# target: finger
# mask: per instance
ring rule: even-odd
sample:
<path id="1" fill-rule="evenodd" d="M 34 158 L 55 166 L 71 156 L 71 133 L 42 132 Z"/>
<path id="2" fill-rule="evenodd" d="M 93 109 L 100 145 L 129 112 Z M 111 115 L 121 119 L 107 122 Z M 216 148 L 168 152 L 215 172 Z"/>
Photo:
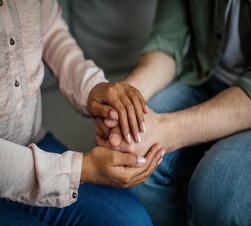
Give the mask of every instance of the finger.
<path id="1" fill-rule="evenodd" d="M 105 142 L 107 141 L 103 139 L 100 135 L 96 135 L 95 137 L 95 141 L 97 145 L 97 146 L 101 146 L 110 148 L 110 147 L 109 143 Z"/>
<path id="2" fill-rule="evenodd" d="M 107 140 L 107 137 L 105 136 L 100 128 L 100 127 L 97 123 L 96 128 L 96 134 L 100 135 L 103 139 Z"/>
<path id="3" fill-rule="evenodd" d="M 112 128 L 118 125 L 119 123 L 119 121 L 117 120 L 108 119 L 104 119 L 104 122 L 107 127 Z"/>
<path id="4" fill-rule="evenodd" d="M 136 181 L 140 180 L 145 177 L 140 176 L 149 169 L 152 163 L 155 158 L 155 157 L 159 160 L 161 156 L 161 153 L 159 152 L 160 146 L 160 144 L 154 144 L 147 154 L 145 158 L 146 160 L 146 164 L 142 167 L 139 168 L 132 171 L 132 177 L 134 181 L 137 177 L 137 179 Z M 155 160 L 156 164 L 157 165 L 158 160 Z"/>
<path id="5" fill-rule="evenodd" d="M 117 126 L 111 129 L 109 139 L 109 143 L 112 145 L 110 146 L 116 147 L 120 145 L 122 141 L 123 137 L 122 132 L 120 126 L 120 125 Z"/>
<path id="6" fill-rule="evenodd" d="M 138 143 L 142 142 L 141 141 L 141 139 L 139 131 L 138 123 L 135 112 L 134 107 L 132 103 L 128 97 L 128 96 L 123 95 L 120 100 L 125 107 L 127 114 L 128 119 L 131 130 L 133 136 L 135 141 Z M 122 129 L 123 131 L 123 126 Z"/>
<path id="7" fill-rule="evenodd" d="M 142 174 L 135 177 L 130 183 L 132 186 L 135 186 L 145 181 L 152 173 L 161 162 L 162 162 L 163 158 L 162 158 L 164 154 L 165 151 L 162 149 L 160 149 L 152 160 L 147 170 L 142 173 Z"/>
<path id="8" fill-rule="evenodd" d="M 103 136 L 101 136 L 107 140 L 109 139 L 109 137 L 111 129 L 107 127 L 104 123 L 104 122 L 103 118 L 99 117 L 98 118 L 97 116 L 96 121 L 99 127 L 102 132 Z M 98 132 L 97 134 L 99 134 Z"/>
<path id="9" fill-rule="evenodd" d="M 143 157 L 139 156 L 134 153 L 127 153 L 117 152 L 113 152 L 113 154 L 111 156 L 111 162 L 113 166 L 120 166 L 135 167 L 142 166 L 146 163 L 146 159 Z"/>
<path id="10" fill-rule="evenodd" d="M 115 97 L 110 97 L 108 101 L 107 99 L 107 104 L 112 105 L 114 109 L 118 112 L 119 118 L 119 122 L 121 126 L 123 135 L 128 143 L 131 143 L 131 138 L 129 126 L 127 118 L 127 111 L 122 103 L 118 98 L 117 96 Z"/>
<path id="11" fill-rule="evenodd" d="M 145 114 L 148 114 L 149 112 L 148 108 L 146 104 L 145 100 L 139 91 L 140 90 L 137 90 L 134 86 L 133 89 L 134 91 L 138 97 L 141 104 L 143 110 Z"/>
<path id="12" fill-rule="evenodd" d="M 98 101 L 93 100 L 90 102 L 90 106 L 88 106 L 88 111 L 93 117 L 97 117 L 99 116 L 108 119 L 118 120 L 118 115 L 115 109 L 108 105 L 103 104 L 98 102 Z"/>
<path id="13" fill-rule="evenodd" d="M 141 103 L 140 105 L 140 101 L 138 97 L 134 92 L 130 90 L 128 93 L 128 96 L 132 103 L 134 107 L 135 112 L 138 124 L 139 127 L 141 132 L 145 132 L 146 131 L 144 119 Z"/>

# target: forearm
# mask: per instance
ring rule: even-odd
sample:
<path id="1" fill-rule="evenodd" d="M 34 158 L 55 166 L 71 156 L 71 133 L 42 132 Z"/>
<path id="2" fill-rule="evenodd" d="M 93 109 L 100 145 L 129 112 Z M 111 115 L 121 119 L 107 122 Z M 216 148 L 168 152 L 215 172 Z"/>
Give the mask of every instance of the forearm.
<path id="1" fill-rule="evenodd" d="M 129 84 L 133 86 L 139 90 L 147 102 L 152 96 L 156 93 L 171 83 L 174 78 L 176 72 L 174 59 L 166 54 L 159 51 L 154 51 L 145 54 L 140 57 L 137 63 L 137 66 L 128 77 L 126 80 Z"/>
<path id="2" fill-rule="evenodd" d="M 70 205 L 77 200 L 71 194 L 77 193 L 79 185 L 80 179 L 82 160 L 83 153 L 68 151 L 59 156 L 59 154 L 46 152 L 40 149 L 34 144 L 29 145 L 29 147 L 25 147 L 2 139 L 0 139 L 0 180 L 1 182 L 0 197 L 5 198 L 29 205 L 40 206 L 64 207 Z"/>
<path id="3" fill-rule="evenodd" d="M 162 137 L 162 143 L 167 152 L 175 151 L 179 148 L 186 146 L 207 142 L 225 137 L 232 134 L 251 128 L 251 119 L 250 115 L 251 109 L 251 101 L 244 91 L 238 87 L 231 87 L 210 100 L 204 103 L 185 110 L 174 113 L 160 115 L 160 119 L 162 123 L 161 127 Z"/>

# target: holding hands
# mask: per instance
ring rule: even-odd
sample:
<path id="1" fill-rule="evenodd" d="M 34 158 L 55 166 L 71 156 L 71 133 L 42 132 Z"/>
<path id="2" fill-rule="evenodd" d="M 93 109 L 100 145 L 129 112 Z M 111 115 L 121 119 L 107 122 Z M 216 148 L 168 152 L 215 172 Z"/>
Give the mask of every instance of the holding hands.
<path id="1" fill-rule="evenodd" d="M 98 146 L 88 153 L 84 155 L 83 159 L 81 179 L 81 183 L 90 182 L 120 188 L 133 187 L 144 181 L 149 177 L 160 162 L 164 154 L 164 150 L 160 149 L 160 145 L 149 135 L 154 132 L 154 124 L 159 120 L 153 112 L 154 111 L 148 110 L 144 99 L 138 90 L 131 86 L 126 82 L 118 82 L 114 83 L 100 83 L 95 86 L 90 93 L 88 99 L 87 109 L 92 116 L 96 117 L 97 123 L 97 134 L 95 138 Z M 141 143 L 141 136 L 145 141 Z M 146 123 L 148 127 L 146 131 Z"/>
<path id="2" fill-rule="evenodd" d="M 157 138 L 156 135 L 160 132 L 158 127 L 159 121 L 158 114 L 154 113 L 150 108 L 149 110 L 149 114 L 145 115 L 146 131 L 145 133 L 141 133 L 142 141 L 143 142 L 137 143 L 133 141 L 129 144 L 123 138 L 121 130 L 121 125 L 116 121 L 105 120 L 99 116 L 96 120 L 97 122 L 96 130 L 97 134 L 95 138 L 97 145 L 106 147 L 123 152 L 127 152 L 134 153 L 140 156 L 145 156 L 154 143 L 159 143 L 159 135 Z M 112 126 L 114 128 L 108 128 Z"/>
<path id="3" fill-rule="evenodd" d="M 118 120 L 121 126 L 123 136 L 128 143 L 131 143 L 131 134 L 136 142 L 140 142 L 140 131 L 143 132 L 145 131 L 144 113 L 147 114 L 148 110 L 146 103 L 144 99 L 138 90 L 124 81 L 118 82 L 100 83 L 95 86 L 90 93 L 88 98 L 87 109 L 90 114 L 94 117 L 98 117 L 99 116 L 106 119 Z"/>
<path id="4" fill-rule="evenodd" d="M 133 187 L 145 181 L 152 173 L 157 166 L 158 163 L 161 158 L 161 153 L 164 151 L 160 149 L 158 144 L 155 144 L 148 153 L 145 158 L 138 156 L 133 153 L 122 153 L 118 151 L 103 147 L 98 147 L 94 148 L 91 152 L 85 154 L 83 159 L 81 179 L 81 183 L 90 182 L 103 185 L 110 186 L 117 188 L 122 188 Z"/>

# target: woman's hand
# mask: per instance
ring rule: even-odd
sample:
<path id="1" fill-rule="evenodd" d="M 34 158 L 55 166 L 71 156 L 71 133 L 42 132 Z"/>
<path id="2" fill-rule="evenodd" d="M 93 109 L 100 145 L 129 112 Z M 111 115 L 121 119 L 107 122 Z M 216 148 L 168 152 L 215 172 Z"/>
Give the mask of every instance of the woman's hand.
<path id="1" fill-rule="evenodd" d="M 83 161 L 81 179 L 81 183 L 90 182 L 114 187 L 119 189 L 122 188 L 133 187 L 145 181 L 151 174 L 157 166 L 160 161 L 161 161 L 163 150 L 159 148 L 159 144 L 155 144 L 148 153 L 145 158 L 138 156 L 133 153 L 123 153 L 103 147 L 98 146 L 88 153 L 84 154 Z"/>
<path id="2" fill-rule="evenodd" d="M 128 143 L 131 143 L 131 139 L 130 130 L 136 142 L 140 142 L 140 131 L 145 133 L 145 126 L 144 117 L 143 113 L 148 113 L 148 109 L 146 103 L 144 99 L 138 90 L 124 81 L 120 82 L 100 83 L 95 86 L 90 93 L 88 98 L 87 109 L 90 114 L 94 117 L 102 117 L 106 119 L 119 120 L 119 121 L 123 135 Z"/>

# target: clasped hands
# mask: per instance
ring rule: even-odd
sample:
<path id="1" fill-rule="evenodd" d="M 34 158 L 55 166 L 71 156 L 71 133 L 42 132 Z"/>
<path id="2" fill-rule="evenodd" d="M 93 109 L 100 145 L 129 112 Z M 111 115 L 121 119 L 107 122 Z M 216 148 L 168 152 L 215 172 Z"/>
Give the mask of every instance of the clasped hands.
<path id="1" fill-rule="evenodd" d="M 95 139 L 98 146 L 84 155 L 82 167 L 81 182 L 90 182 L 120 188 L 133 187 L 146 180 L 162 160 L 164 154 L 164 150 L 160 148 L 160 144 L 156 142 L 150 134 L 156 130 L 153 125 L 158 120 L 155 113 L 149 109 L 147 107 L 144 99 L 138 90 L 131 86 L 126 82 L 118 82 L 114 83 L 98 83 L 92 90 L 88 99 L 87 109 L 92 116 L 96 118 L 97 124 L 96 130 L 97 132 Z"/>

